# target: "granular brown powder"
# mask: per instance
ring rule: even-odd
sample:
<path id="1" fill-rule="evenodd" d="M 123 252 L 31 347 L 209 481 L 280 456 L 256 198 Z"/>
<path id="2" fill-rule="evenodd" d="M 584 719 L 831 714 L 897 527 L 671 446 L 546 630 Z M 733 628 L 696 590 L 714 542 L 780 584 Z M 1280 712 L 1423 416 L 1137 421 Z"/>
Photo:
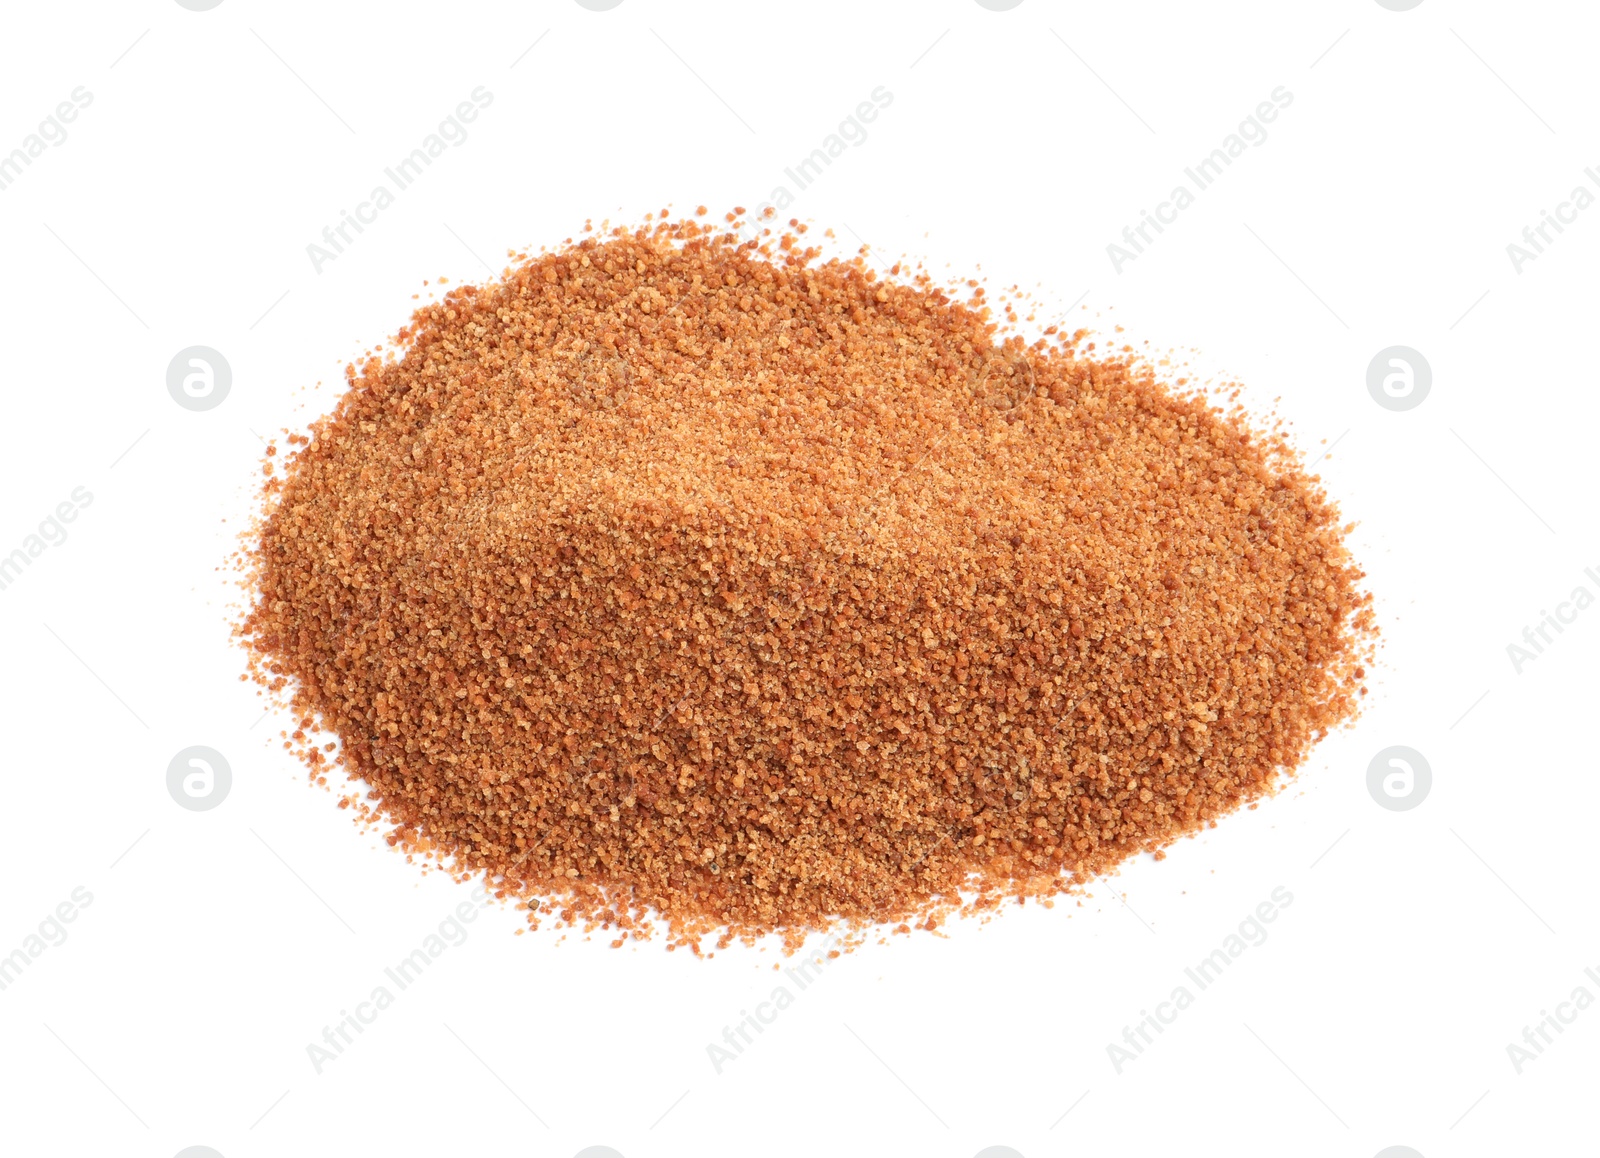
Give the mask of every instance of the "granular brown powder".
<path id="1" fill-rule="evenodd" d="M 249 561 L 255 602 L 241 629 L 263 678 L 290 696 L 303 724 L 337 734 L 342 764 L 371 789 L 361 811 L 391 825 L 391 841 L 486 878 L 540 916 L 646 935 L 652 917 L 666 921 L 677 945 L 778 931 L 792 947 L 809 929 L 907 921 L 932 929 L 951 909 L 1059 894 L 1143 850 L 1155 851 L 1269 791 L 1354 710 L 1373 618 L 1332 506 L 1281 439 L 1158 379 L 1146 364 L 1051 331 L 1030 345 L 990 324 L 981 291 L 962 304 L 924 277 L 880 279 L 860 261 L 825 261 L 791 235 L 762 246 L 664 215 L 660 224 L 586 238 L 417 310 L 393 357 L 348 370 L 349 390 L 273 477 Z"/>

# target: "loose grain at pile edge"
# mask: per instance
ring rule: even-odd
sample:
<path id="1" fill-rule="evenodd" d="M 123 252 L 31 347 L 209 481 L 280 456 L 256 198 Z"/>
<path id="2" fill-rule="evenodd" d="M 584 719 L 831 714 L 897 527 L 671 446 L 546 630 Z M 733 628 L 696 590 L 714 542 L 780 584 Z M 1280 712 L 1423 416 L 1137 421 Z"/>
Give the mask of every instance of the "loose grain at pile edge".
<path id="1" fill-rule="evenodd" d="M 1375 623 L 1333 506 L 1283 438 L 1157 379 L 1149 365 L 1051 330 L 1031 345 L 991 324 L 981 289 L 962 305 L 920 274 L 905 283 L 783 239 L 756 244 L 663 212 L 660 224 L 583 238 L 419 309 L 395 340 L 403 355 L 347 368 L 348 392 L 266 479 L 263 516 L 242 559 L 254 603 L 238 629 L 258 680 L 291 702 L 301 726 L 290 739 L 319 781 L 337 764 L 370 787 L 358 815 L 390 827 L 389 842 L 487 881 L 540 917 L 645 938 L 659 918 L 676 946 L 778 933 L 791 950 L 813 929 L 907 922 L 932 930 L 947 914 L 1059 894 L 1271 792 L 1325 733 L 1353 716 Z M 316 729 L 339 737 L 331 758 L 306 735 Z"/>

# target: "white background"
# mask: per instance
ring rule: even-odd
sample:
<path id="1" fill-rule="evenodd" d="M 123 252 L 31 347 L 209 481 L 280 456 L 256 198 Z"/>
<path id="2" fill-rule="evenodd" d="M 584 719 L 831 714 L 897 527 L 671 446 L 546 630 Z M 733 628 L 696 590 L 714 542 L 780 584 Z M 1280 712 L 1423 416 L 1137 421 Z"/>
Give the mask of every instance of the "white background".
<path id="1" fill-rule="evenodd" d="M 0 76 L 0 151 L 15 147 L 80 84 L 94 101 L 0 196 L 6 418 L 0 435 L 0 555 L 17 547 L 78 486 L 94 500 L 0 598 L 0 690 L 7 744 L 0 955 L 17 948 L 80 885 L 94 900 L 0 995 L 0 1152 L 169 1156 L 201 1143 L 226 1156 L 481 1153 L 569 1156 L 600 1143 L 627 1155 L 922 1154 L 963 1158 L 1002 1143 L 1022 1154 L 1370 1155 L 1402 1143 L 1427 1156 L 1595 1152 L 1587 1117 L 1600 1055 L 1600 1011 L 1587 1011 L 1518 1075 L 1505 1048 L 1600 966 L 1592 866 L 1596 609 L 1517 674 L 1505 649 L 1597 568 L 1593 315 L 1600 209 L 1588 211 L 1518 274 L 1505 248 L 1600 165 L 1593 85 L 1595 22 L 1586 5 L 1426 1 L 1409 13 L 1349 2 L 1107 5 L 1034 0 L 994 13 L 969 0 L 778 5 L 631 0 L 600 14 L 566 1 L 358 4 L 233 0 L 200 14 L 166 0 L 10 6 Z M 600 218 L 758 203 L 878 85 L 894 102 L 792 207 L 849 244 L 1034 289 L 1046 306 L 1172 352 L 1290 423 L 1336 495 L 1377 598 L 1385 643 L 1364 716 L 1324 744 L 1283 794 L 1073 900 L 866 947 L 838 961 L 719 1075 L 705 1048 L 782 981 L 773 952 L 729 950 L 711 960 L 545 932 L 517 937 L 518 915 L 494 908 L 319 1075 L 306 1050 L 469 892 L 408 866 L 342 813 L 283 751 L 228 637 L 238 598 L 226 560 L 251 509 L 264 436 L 303 425 L 331 404 L 343 364 L 402 325 L 425 278 L 480 279 L 514 246 L 553 244 Z M 305 249 L 480 84 L 494 96 L 469 133 L 319 274 Z M 1280 85 L 1294 96 L 1269 133 L 1120 275 L 1105 250 Z M 1115 1071 L 1106 1049 L 1280 885 L 1294 903 L 1139 1059 Z M 194 743 L 218 748 L 233 765 L 232 794 L 212 812 L 179 809 L 164 786 L 168 760 Z M 1416 347 L 1433 366 L 1432 394 L 1405 414 L 1379 408 L 1364 385 L 1371 356 L 1392 343 Z M 195 343 L 224 352 L 234 383 L 222 406 L 192 414 L 166 393 L 168 360 Z M 1424 752 L 1435 780 L 1422 806 L 1392 813 L 1367 794 L 1367 763 L 1392 743 Z"/>

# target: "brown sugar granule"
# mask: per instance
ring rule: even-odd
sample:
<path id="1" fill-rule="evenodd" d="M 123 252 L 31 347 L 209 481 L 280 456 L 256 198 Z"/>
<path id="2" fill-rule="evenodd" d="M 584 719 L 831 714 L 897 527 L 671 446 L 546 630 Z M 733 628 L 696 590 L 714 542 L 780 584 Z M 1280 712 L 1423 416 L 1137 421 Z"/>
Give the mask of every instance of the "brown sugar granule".
<path id="1" fill-rule="evenodd" d="M 1158 378 L 1147 363 L 1061 333 L 1029 343 L 991 323 L 981 289 L 963 303 L 923 275 L 880 278 L 861 260 L 825 260 L 791 233 L 757 246 L 709 219 L 667 223 L 583 238 L 418 309 L 390 357 L 350 368 L 339 405 L 282 456 L 248 554 L 253 605 L 240 629 L 261 677 L 290 696 L 302 728 L 336 733 L 339 755 L 309 754 L 314 778 L 340 764 L 370 789 L 362 813 L 389 825 L 391 842 L 487 880 L 539 918 L 643 934 L 663 920 L 677 945 L 779 932 L 792 947 L 809 929 L 882 923 L 936 930 L 948 911 L 1059 893 L 1268 794 L 1357 703 L 1374 618 L 1331 504 L 1282 438 Z"/>

